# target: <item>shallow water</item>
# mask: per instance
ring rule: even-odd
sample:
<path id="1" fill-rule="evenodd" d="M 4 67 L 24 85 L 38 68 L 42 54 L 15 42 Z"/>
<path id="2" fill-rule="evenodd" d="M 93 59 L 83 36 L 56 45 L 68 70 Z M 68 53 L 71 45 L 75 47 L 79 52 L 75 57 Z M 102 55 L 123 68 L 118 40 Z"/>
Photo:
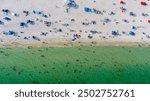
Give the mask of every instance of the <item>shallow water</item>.
<path id="1" fill-rule="evenodd" d="M 51 47 L 47 48 L 0 48 L 0 83 L 26 84 L 30 83 L 31 84 L 37 83 L 52 84 L 57 83 L 55 84 L 65 83 L 69 84 L 76 83 L 91 84 L 95 83 L 102 84 L 106 83 L 109 84 L 119 84 L 117 83 L 126 84 L 126 83 L 133 84 L 145 84 L 150 83 L 150 48 L 142 47 L 131 47 L 101 46 L 84 46 L 80 47 L 56 48 Z"/>

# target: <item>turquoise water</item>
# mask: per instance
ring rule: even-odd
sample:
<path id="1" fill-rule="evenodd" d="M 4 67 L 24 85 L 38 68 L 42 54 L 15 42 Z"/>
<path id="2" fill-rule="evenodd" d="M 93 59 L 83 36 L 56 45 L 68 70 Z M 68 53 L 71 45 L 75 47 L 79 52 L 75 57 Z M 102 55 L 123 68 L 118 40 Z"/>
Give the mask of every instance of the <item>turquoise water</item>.
<path id="1" fill-rule="evenodd" d="M 82 46 L 78 47 L 74 47 L 60 48 L 56 47 L 40 48 L 0 48 L 0 83 L 15 84 L 62 84 L 60 83 L 67 84 L 73 84 L 73 83 L 77 84 L 81 83 L 82 84 L 135 84 L 146 84 L 150 83 L 150 48 L 146 47 L 133 47 L 101 46 Z"/>

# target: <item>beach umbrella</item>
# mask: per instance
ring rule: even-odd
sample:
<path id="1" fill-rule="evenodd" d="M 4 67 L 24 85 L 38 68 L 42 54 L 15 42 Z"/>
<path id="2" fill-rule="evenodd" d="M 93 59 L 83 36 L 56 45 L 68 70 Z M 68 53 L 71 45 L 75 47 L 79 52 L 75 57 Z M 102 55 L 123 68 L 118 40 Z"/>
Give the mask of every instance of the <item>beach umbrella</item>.
<path id="1" fill-rule="evenodd" d="M 142 16 L 146 17 L 149 16 L 147 13 L 142 13 Z"/>
<path id="2" fill-rule="evenodd" d="M 132 29 L 137 30 L 137 27 L 133 26 L 132 25 Z"/>
<path id="3" fill-rule="evenodd" d="M 7 17 L 5 17 L 2 19 L 9 21 L 11 21 L 11 18 Z"/>
<path id="4" fill-rule="evenodd" d="M 22 22 L 21 21 L 20 26 L 24 28 L 24 27 L 28 27 L 28 25 L 26 23 Z"/>
<path id="5" fill-rule="evenodd" d="M 141 5 L 146 6 L 148 4 L 146 2 L 142 1 L 141 0 Z"/>
<path id="6" fill-rule="evenodd" d="M 115 35 L 113 36 L 118 35 L 119 35 L 118 31 L 112 31 L 112 35 Z"/>
<path id="7" fill-rule="evenodd" d="M 27 24 L 35 25 L 35 21 L 29 20 L 27 20 Z"/>
<path id="8" fill-rule="evenodd" d="M 14 36 L 18 35 L 18 33 L 11 30 L 7 31 L 9 32 L 5 32 L 2 34 L 9 35 L 14 35 Z"/>
<path id="9" fill-rule="evenodd" d="M 106 18 L 105 20 L 104 18 L 104 23 L 108 23 L 112 21 L 108 18 Z"/>
<path id="10" fill-rule="evenodd" d="M 4 22 L 2 21 L 0 21 L 0 25 L 4 25 Z"/>
<path id="11" fill-rule="evenodd" d="M 86 12 L 92 12 L 92 9 L 87 7 L 85 7 L 84 10 Z"/>
<path id="12" fill-rule="evenodd" d="M 131 31 L 130 30 L 129 35 L 130 35 L 134 36 L 135 34 L 135 32 Z"/>
<path id="13" fill-rule="evenodd" d="M 32 36 L 33 39 L 39 41 L 41 40 L 36 36 Z"/>
<path id="14" fill-rule="evenodd" d="M 120 2 L 120 4 L 126 5 L 124 4 L 126 3 L 122 0 Z"/>
<path id="15" fill-rule="evenodd" d="M 67 7 L 72 8 L 78 8 L 79 7 L 74 0 L 65 0 L 64 2 L 66 6 L 67 4 Z"/>
<path id="16" fill-rule="evenodd" d="M 6 15 L 10 14 L 10 10 L 6 9 L 2 9 L 2 12 Z"/>
<path id="17" fill-rule="evenodd" d="M 128 13 L 130 14 L 130 16 L 136 17 L 137 15 L 133 12 Z"/>

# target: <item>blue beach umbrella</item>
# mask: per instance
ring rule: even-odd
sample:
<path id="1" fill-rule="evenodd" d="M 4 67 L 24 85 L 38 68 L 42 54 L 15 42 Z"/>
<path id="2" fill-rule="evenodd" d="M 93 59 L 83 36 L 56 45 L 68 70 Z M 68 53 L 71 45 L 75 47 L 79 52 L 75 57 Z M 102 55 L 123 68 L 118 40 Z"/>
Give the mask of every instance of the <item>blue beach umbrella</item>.
<path id="1" fill-rule="evenodd" d="M 27 20 L 27 24 L 35 25 L 35 21 L 29 20 Z"/>
<path id="2" fill-rule="evenodd" d="M 85 7 L 84 10 L 86 12 L 92 12 L 92 9 L 87 7 Z"/>
<path id="3" fill-rule="evenodd" d="M 66 5 L 70 8 L 75 8 L 75 9 L 79 8 L 79 4 L 78 6 L 77 3 L 73 0 L 65 0 Z"/>
<path id="4" fill-rule="evenodd" d="M 130 30 L 129 35 L 130 35 L 134 36 L 135 34 L 135 32 L 131 31 Z"/>
<path id="5" fill-rule="evenodd" d="M 11 21 L 11 18 L 7 17 L 2 18 L 7 21 Z"/>
<path id="6" fill-rule="evenodd" d="M 20 26 L 23 28 L 28 27 L 28 25 L 26 23 L 22 22 L 21 21 Z"/>
<path id="7" fill-rule="evenodd" d="M 112 31 L 112 35 L 117 36 L 115 35 L 119 35 L 118 31 Z"/>
<path id="8" fill-rule="evenodd" d="M 4 32 L 5 35 L 13 35 L 14 36 L 18 35 L 18 33 L 11 30 L 7 31 L 9 32 Z"/>
<path id="9" fill-rule="evenodd" d="M 0 25 L 4 25 L 4 22 L 0 20 Z"/>
<path id="10" fill-rule="evenodd" d="M 136 13 L 132 12 L 130 12 L 129 15 L 135 17 L 137 16 Z"/>

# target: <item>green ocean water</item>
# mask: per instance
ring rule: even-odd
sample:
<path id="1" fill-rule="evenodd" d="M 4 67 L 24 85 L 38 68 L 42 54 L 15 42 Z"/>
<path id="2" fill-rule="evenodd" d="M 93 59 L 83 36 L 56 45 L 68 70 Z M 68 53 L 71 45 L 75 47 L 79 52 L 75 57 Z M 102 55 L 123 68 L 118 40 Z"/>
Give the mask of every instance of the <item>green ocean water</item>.
<path id="1" fill-rule="evenodd" d="M 60 47 L 36 48 L 0 48 L 0 83 L 3 84 L 41 84 L 79 84 L 136 84 L 150 84 L 150 48 L 146 47 L 133 47 L 113 46 L 81 46 L 77 47 L 70 47 L 64 48 Z"/>

